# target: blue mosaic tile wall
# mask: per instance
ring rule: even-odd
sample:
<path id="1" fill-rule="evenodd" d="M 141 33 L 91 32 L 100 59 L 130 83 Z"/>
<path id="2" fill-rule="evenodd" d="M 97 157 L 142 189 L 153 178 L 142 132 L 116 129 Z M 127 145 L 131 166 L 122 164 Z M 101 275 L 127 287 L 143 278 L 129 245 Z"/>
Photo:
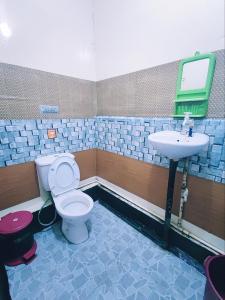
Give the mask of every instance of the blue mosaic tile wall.
<path id="1" fill-rule="evenodd" d="M 41 155 L 48 155 L 53 153 L 66 152 L 74 152 L 88 149 L 95 148 L 95 118 L 86 118 L 84 119 L 61 119 L 51 120 L 47 119 L 37 120 L 0 120 L 0 167 L 32 161 L 37 157 Z M 47 133 L 47 129 L 51 129 L 53 128 L 57 129 L 57 137 L 53 139 L 48 139 Z"/>
<path id="2" fill-rule="evenodd" d="M 152 133 L 163 130 L 181 130 L 183 120 L 178 120 L 170 118 L 154 118 L 110 117 L 96 117 L 96 142 L 97 148 L 147 162 L 165 167 L 169 167 L 169 160 L 165 157 L 159 155 L 149 143 L 147 138 L 150 133 Z M 193 131 L 208 134 L 210 138 L 210 142 L 207 150 L 190 158 L 189 169 L 189 173 L 193 175 L 225 184 L 225 119 L 204 119 L 202 120 L 195 120 L 195 125 Z M 182 159 L 179 163 L 179 170 L 182 171 L 184 162 Z"/>
<path id="3" fill-rule="evenodd" d="M 106 117 L 95 117 L 97 118 L 74 119 L 59 119 L 51 120 L 47 119 L 29 120 L 0 120 L 0 167 L 32 161 L 37 157 L 41 155 L 47 155 L 58 152 L 75 152 L 93 148 L 97 148 L 165 167 L 169 166 L 169 160 L 165 157 L 159 155 L 148 142 L 147 138 L 150 133 L 163 130 L 176 130 L 180 131 L 182 126 L 182 120 L 177 120 L 170 118 Z M 194 131 L 208 134 L 210 137 L 210 143 L 208 149 L 198 155 L 191 157 L 189 165 L 189 174 L 222 183 L 225 183 L 225 119 L 206 119 L 195 121 Z M 48 139 L 47 130 L 52 128 L 57 129 L 57 137 L 54 139 Z M 181 160 L 179 163 L 179 170 L 182 171 L 184 162 Z"/>

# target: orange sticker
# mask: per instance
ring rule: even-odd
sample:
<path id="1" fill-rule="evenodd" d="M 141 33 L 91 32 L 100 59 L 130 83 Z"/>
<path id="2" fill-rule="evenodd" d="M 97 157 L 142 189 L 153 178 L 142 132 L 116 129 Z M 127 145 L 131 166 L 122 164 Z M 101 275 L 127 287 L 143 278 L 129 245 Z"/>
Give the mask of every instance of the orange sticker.
<path id="1" fill-rule="evenodd" d="M 57 138 L 56 137 L 56 130 L 54 129 L 48 129 L 47 134 L 49 139 Z"/>

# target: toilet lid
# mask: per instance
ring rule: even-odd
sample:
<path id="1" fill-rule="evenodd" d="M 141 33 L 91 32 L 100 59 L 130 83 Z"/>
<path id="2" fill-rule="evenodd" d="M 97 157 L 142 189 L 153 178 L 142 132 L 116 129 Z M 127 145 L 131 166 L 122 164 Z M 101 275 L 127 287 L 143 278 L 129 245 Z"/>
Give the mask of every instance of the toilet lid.
<path id="1" fill-rule="evenodd" d="M 48 180 L 50 189 L 52 193 L 56 196 L 77 188 L 78 188 L 80 180 L 80 173 L 79 168 L 76 162 L 72 158 L 65 156 L 60 156 L 54 161 L 50 167 L 48 175 Z"/>

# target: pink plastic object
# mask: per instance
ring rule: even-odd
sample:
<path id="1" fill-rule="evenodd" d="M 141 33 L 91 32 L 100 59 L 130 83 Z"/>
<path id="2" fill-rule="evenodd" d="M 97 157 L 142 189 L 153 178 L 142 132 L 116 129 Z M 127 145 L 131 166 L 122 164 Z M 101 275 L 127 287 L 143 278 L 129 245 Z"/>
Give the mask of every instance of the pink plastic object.
<path id="1" fill-rule="evenodd" d="M 0 234 L 6 235 L 9 234 L 13 234 L 20 231 L 26 227 L 32 222 L 33 216 L 31 212 L 25 211 L 20 211 L 18 212 L 10 213 L 0 219 Z"/>
<path id="2" fill-rule="evenodd" d="M 36 252 L 37 246 L 36 241 L 34 241 L 32 248 L 26 252 L 23 256 L 14 260 L 12 260 L 8 262 L 5 263 L 6 265 L 11 266 L 16 266 L 22 264 L 28 264 L 33 261 L 33 260 L 36 256 Z"/>
<path id="3" fill-rule="evenodd" d="M 225 300 L 225 284 L 224 286 L 225 280 L 225 255 L 218 255 L 214 256 L 210 256 L 205 259 L 204 264 L 205 271 L 207 279 L 206 285 L 205 289 L 204 300 Z"/>

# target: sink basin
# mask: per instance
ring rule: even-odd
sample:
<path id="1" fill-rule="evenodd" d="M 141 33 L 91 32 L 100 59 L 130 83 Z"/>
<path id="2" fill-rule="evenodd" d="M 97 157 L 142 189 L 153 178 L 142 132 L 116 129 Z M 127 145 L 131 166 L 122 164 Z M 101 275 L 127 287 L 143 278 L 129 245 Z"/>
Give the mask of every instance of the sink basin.
<path id="1" fill-rule="evenodd" d="M 159 153 L 171 159 L 176 160 L 197 154 L 206 148 L 209 142 L 209 136 L 204 134 L 198 133 L 193 133 L 193 137 L 189 137 L 180 133 L 176 131 L 161 131 L 148 135 L 148 139 L 155 149 L 159 151 Z"/>

